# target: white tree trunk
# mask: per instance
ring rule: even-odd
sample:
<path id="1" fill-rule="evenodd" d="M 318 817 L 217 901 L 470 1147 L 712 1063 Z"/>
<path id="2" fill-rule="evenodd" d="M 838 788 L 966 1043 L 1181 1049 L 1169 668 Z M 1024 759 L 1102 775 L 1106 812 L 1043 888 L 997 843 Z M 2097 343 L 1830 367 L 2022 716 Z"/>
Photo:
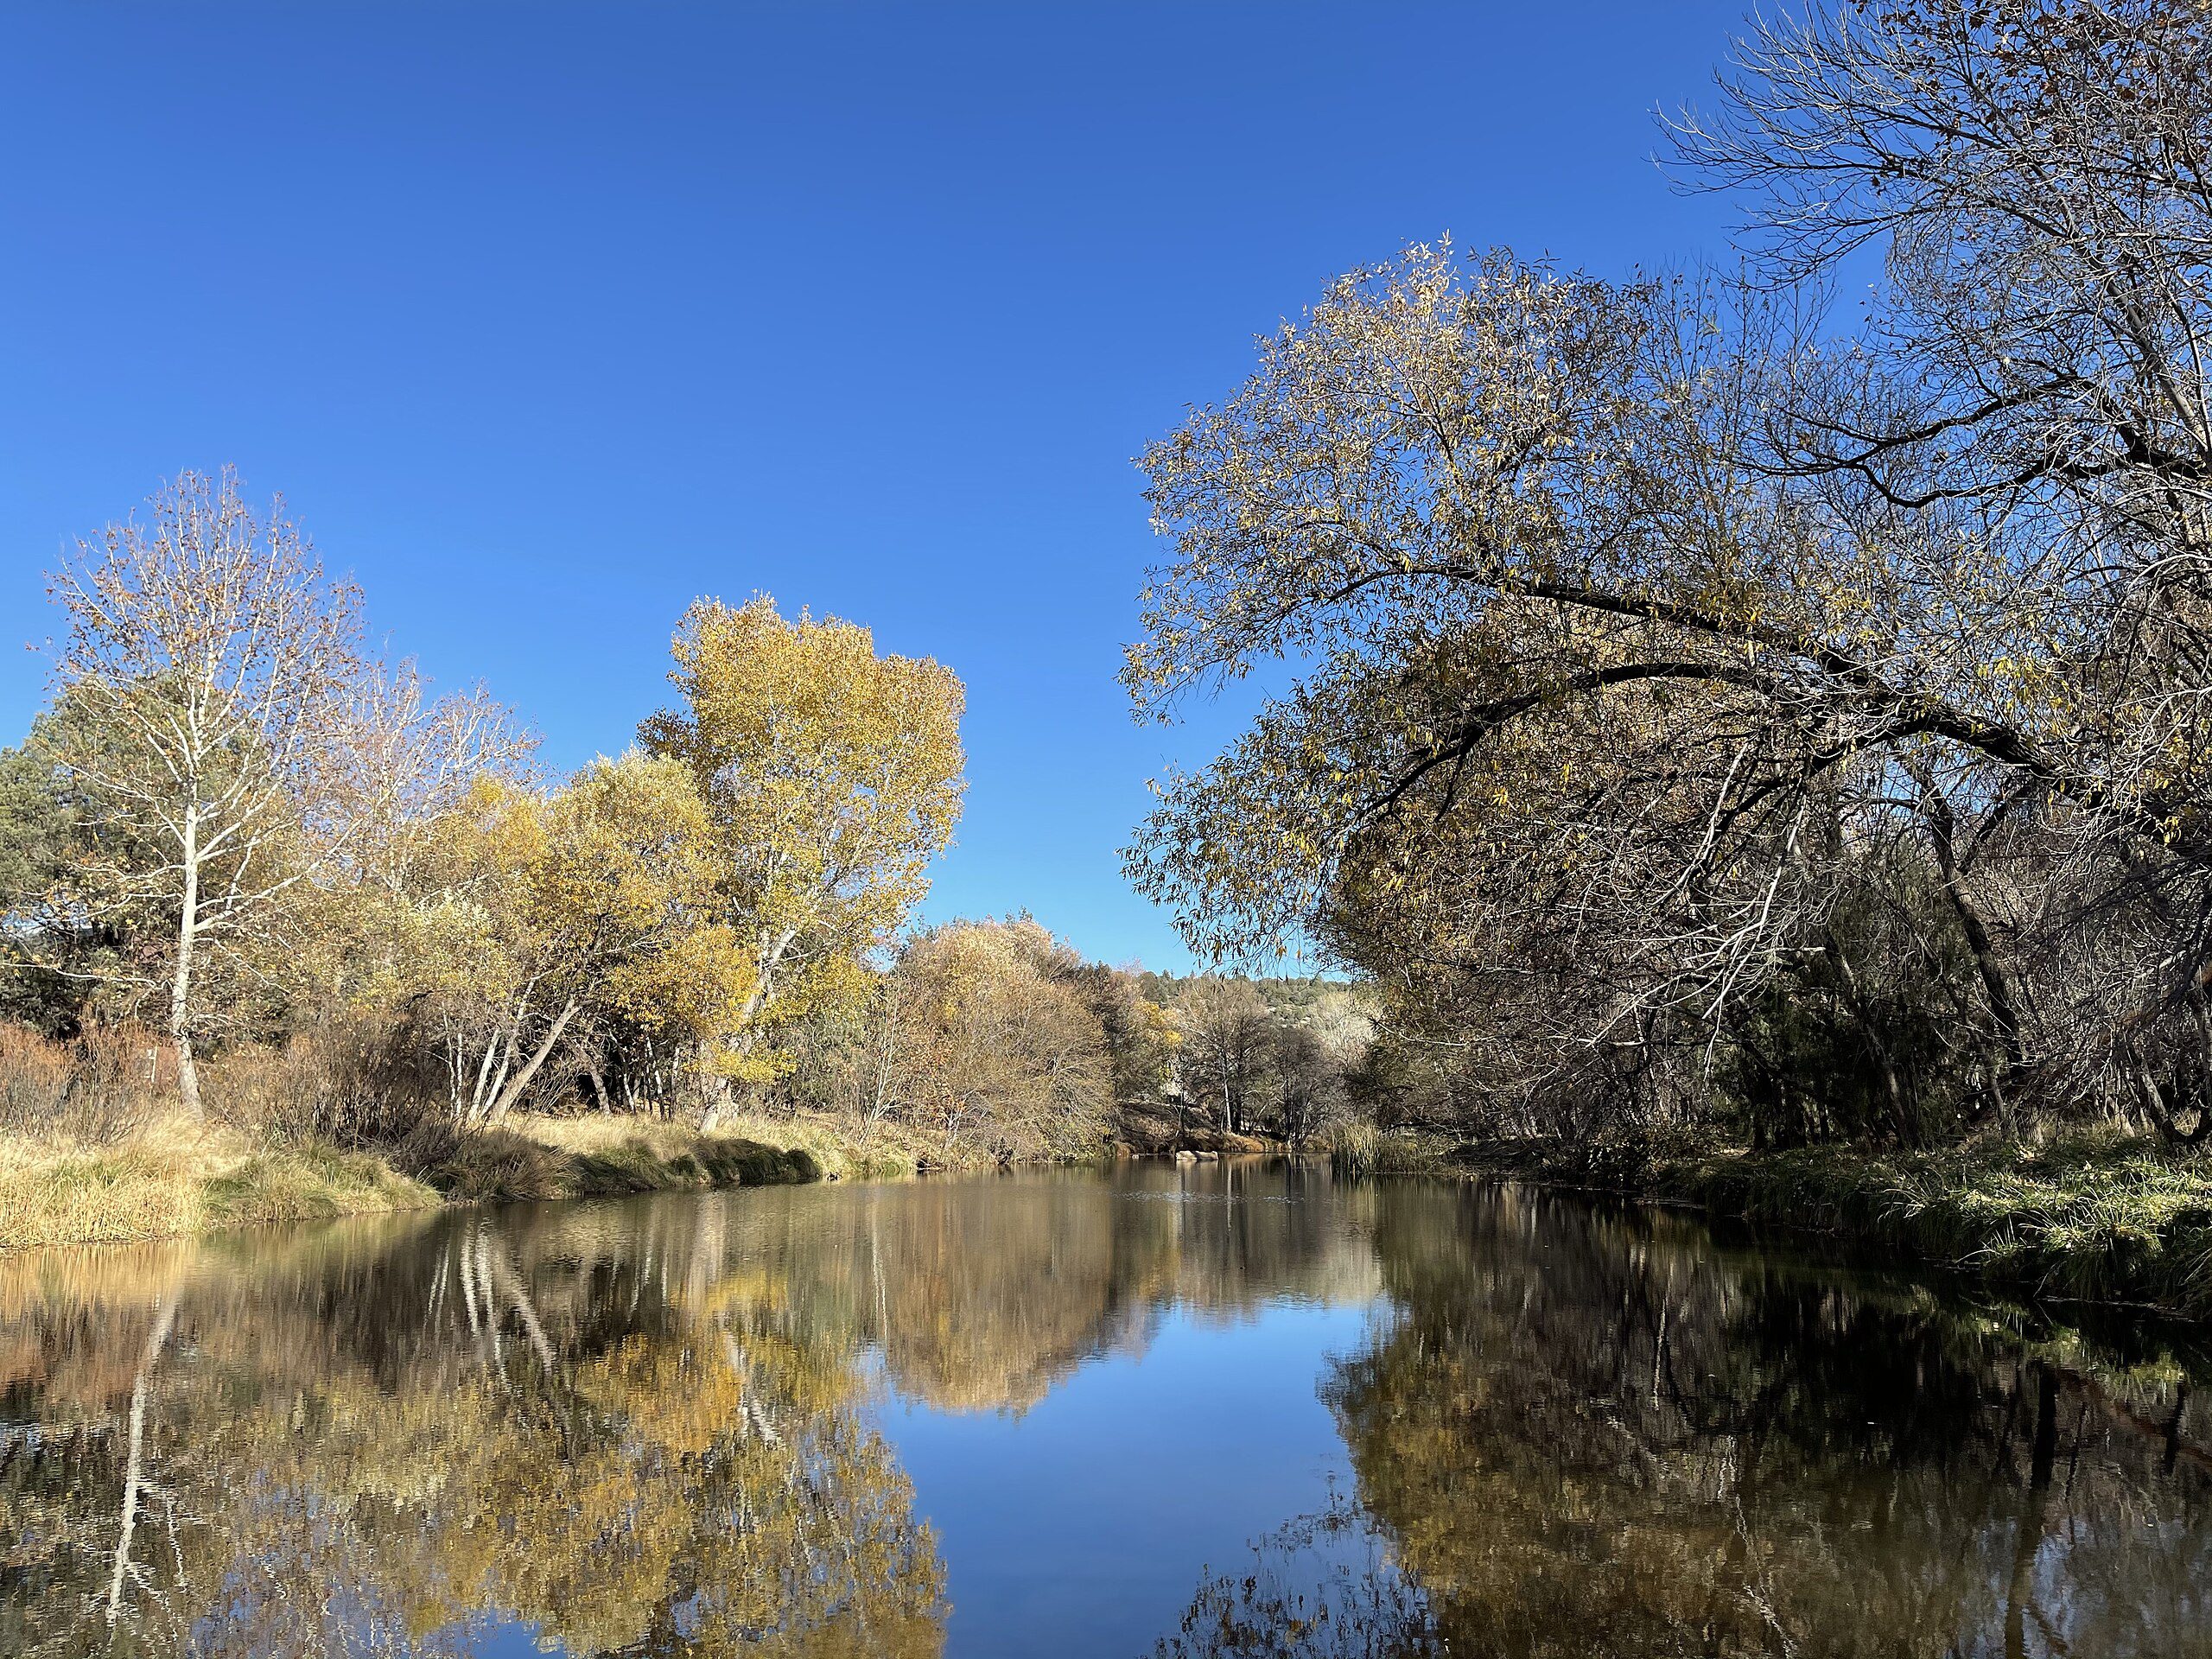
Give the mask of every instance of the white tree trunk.
<path id="1" fill-rule="evenodd" d="M 581 1005 L 577 999 L 568 1001 L 549 1028 L 543 1039 L 519 1071 L 505 1084 L 486 1116 L 486 1124 L 495 1125 L 503 1121 L 542 1066 Z"/>
<path id="2" fill-rule="evenodd" d="M 144 1438 L 147 1400 L 153 1368 L 165 1345 L 175 1320 L 176 1307 L 174 1299 L 163 1300 L 135 1378 L 129 1418 L 124 1486 L 120 1512 L 118 1543 L 113 1556 L 105 1611 L 106 1624 L 111 1628 L 118 1623 L 131 1568 L 131 1551 L 142 1492 L 144 1489 Z"/>
<path id="3" fill-rule="evenodd" d="M 197 930 L 200 854 L 199 838 L 199 814 L 196 804 L 183 813 L 181 862 L 182 887 L 176 961 L 170 991 L 168 1019 L 170 1034 L 177 1053 L 179 1099 L 187 1115 L 195 1120 L 204 1116 L 190 1026 L 190 986 Z"/>

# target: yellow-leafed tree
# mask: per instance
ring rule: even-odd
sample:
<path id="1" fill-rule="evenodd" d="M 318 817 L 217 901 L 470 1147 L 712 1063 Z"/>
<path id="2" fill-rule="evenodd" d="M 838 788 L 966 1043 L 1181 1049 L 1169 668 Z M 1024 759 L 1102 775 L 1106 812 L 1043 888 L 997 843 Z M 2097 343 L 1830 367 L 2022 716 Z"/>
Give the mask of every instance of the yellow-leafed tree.
<path id="1" fill-rule="evenodd" d="M 721 1085 L 710 1093 L 702 1127 L 712 1127 L 728 1096 L 728 1081 L 771 1077 L 784 1063 L 772 1039 L 775 1027 L 867 987 L 862 956 L 890 940 L 927 887 L 927 865 L 949 842 L 963 791 L 959 724 L 964 694 L 957 676 L 936 661 L 877 654 L 870 631 L 835 619 L 785 620 L 765 595 L 738 607 L 703 600 L 689 611 L 674 640 L 672 679 L 683 702 L 644 721 L 639 738 L 649 751 L 688 766 L 712 822 L 719 869 L 718 920 L 736 931 L 750 959 L 751 982 L 728 1028 L 702 1058 Z"/>
<path id="2" fill-rule="evenodd" d="M 469 1128 L 498 1122 L 517 1103 L 580 1014 L 613 1009 L 653 1025 L 697 1021 L 701 1011 L 741 994 L 747 964 L 714 953 L 716 854 L 702 804 L 681 765 L 635 753 L 597 760 L 550 797 L 509 782 L 486 779 L 445 822 L 428 867 L 439 880 L 424 906 L 410 962 L 428 1004 L 447 1010 L 439 1045 L 449 1050 L 456 1112 Z M 709 976 L 717 981 L 715 991 L 694 983 Z"/>

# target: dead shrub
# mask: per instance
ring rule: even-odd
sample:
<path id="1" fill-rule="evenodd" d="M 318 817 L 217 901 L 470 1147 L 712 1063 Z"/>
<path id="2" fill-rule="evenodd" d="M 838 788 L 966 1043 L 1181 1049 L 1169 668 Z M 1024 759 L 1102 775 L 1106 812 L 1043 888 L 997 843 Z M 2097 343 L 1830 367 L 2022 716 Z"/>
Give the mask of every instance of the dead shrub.
<path id="1" fill-rule="evenodd" d="M 67 1141 L 92 1146 L 112 1145 L 127 1139 L 163 1114 L 175 1098 L 175 1051 L 167 1041 L 143 1027 L 126 1024 L 87 1026 L 71 1043 L 54 1041 L 24 1024 L 0 1024 L 0 1129 L 31 1139 Z"/>
<path id="2" fill-rule="evenodd" d="M 60 1115 L 73 1075 L 73 1064 L 66 1047 L 27 1026 L 11 1022 L 0 1026 L 0 1132 L 32 1136 L 45 1135 Z"/>
<path id="3" fill-rule="evenodd" d="M 308 1021 L 282 1047 L 233 1050 L 210 1069 L 207 1092 L 213 1111 L 242 1131 L 274 1142 L 321 1141 L 348 1149 L 413 1147 L 449 1128 L 451 1112 L 442 1071 L 408 1023 L 385 1016 L 340 1014 Z"/>

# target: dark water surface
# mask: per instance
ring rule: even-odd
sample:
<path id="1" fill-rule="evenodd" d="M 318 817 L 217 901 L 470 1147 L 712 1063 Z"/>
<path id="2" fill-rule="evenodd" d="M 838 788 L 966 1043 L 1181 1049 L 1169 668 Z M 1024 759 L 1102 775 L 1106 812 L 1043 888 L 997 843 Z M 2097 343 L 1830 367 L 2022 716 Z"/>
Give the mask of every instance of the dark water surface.
<path id="1" fill-rule="evenodd" d="M 2212 1409 L 2183 1365 L 2146 1345 L 2132 1356 L 1745 1248 L 1722 1249 L 1691 1224 L 1515 1191 L 1414 1182 L 1344 1185 L 1314 1165 L 1256 1162 L 541 1205 L 236 1235 L 194 1244 L 0 1258 L 0 1655 L 614 1654 L 1187 1656 L 2212 1656 Z"/>

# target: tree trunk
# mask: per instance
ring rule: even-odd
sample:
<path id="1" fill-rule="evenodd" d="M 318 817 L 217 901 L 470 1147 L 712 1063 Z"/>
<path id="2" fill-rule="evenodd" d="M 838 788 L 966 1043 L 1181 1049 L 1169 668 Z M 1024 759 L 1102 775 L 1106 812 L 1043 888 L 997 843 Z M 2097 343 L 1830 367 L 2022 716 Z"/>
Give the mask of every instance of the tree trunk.
<path id="1" fill-rule="evenodd" d="M 732 1080 L 726 1076 L 716 1075 L 710 1080 L 706 1103 L 696 1123 L 697 1131 L 702 1135 L 715 1132 L 734 1103 L 734 1089 Z"/>
<path id="2" fill-rule="evenodd" d="M 200 863 L 197 807 L 187 809 L 184 817 L 181 859 L 183 886 L 179 923 L 177 958 L 170 990 L 168 1026 L 170 1035 L 177 1052 L 179 1098 L 186 1115 L 197 1122 L 204 1116 L 189 1021 L 189 991 L 197 930 Z"/>
<path id="3" fill-rule="evenodd" d="M 2036 1370 L 2037 1402 L 2028 1489 L 2016 1528 L 2012 1563 L 2005 1593 L 2004 1650 L 2007 1659 L 2024 1659 L 2028 1653 L 2027 1624 L 2034 1592 L 2034 1566 L 2047 1527 L 2056 1448 L 2056 1387 L 2052 1373 L 2039 1366 Z"/>
<path id="4" fill-rule="evenodd" d="M 145 1421 L 151 1372 L 166 1344 L 175 1318 L 176 1304 L 174 1298 L 163 1299 L 135 1378 L 130 1412 L 124 1479 L 117 1547 L 114 1553 L 105 1610 L 107 1624 L 111 1628 L 118 1623 L 131 1566 L 131 1550 L 144 1480 Z"/>
<path id="5" fill-rule="evenodd" d="M 1956 855 L 1955 816 L 1948 799 L 1924 772 L 1916 778 L 1923 791 L 1923 805 L 1941 885 L 1974 958 L 2004 1056 L 2004 1071 L 1993 1081 L 2000 1110 L 2026 1065 L 2024 1035 L 2016 998 L 1999 957 L 1985 917 L 1966 888 Z"/>
<path id="6" fill-rule="evenodd" d="M 738 1016 L 739 1039 L 736 1051 L 741 1058 L 749 1054 L 757 1037 L 754 1024 L 776 996 L 772 976 L 796 938 L 796 930 L 787 930 L 772 941 L 763 935 L 757 960 L 756 983 Z M 696 1127 L 701 1134 L 713 1132 L 733 1102 L 734 1091 L 729 1079 L 722 1077 L 711 1090 Z"/>
<path id="7" fill-rule="evenodd" d="M 505 1082 L 486 1116 L 486 1125 L 495 1125 L 503 1121 L 542 1066 L 581 1005 L 578 1000 L 572 999 L 564 1006 L 550 1027 L 543 1039 L 518 1072 Z"/>

